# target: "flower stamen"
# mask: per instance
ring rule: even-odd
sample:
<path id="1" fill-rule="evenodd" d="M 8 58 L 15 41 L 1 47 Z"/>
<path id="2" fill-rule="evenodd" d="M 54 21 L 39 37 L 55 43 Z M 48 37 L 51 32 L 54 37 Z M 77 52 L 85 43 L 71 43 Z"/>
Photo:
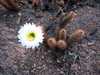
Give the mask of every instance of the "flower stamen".
<path id="1" fill-rule="evenodd" d="M 29 33 L 27 36 L 26 34 L 27 40 L 31 41 L 35 39 L 36 35 L 34 32 Z"/>

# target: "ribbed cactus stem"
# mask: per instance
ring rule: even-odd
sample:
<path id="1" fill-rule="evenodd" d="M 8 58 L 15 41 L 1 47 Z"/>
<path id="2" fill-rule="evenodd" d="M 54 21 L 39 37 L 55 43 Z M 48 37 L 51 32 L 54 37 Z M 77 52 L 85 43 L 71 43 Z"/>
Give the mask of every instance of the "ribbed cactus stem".
<path id="1" fill-rule="evenodd" d="M 53 50 L 56 48 L 57 44 L 56 40 L 52 38 L 49 38 L 47 41 L 49 47 Z"/>
<path id="2" fill-rule="evenodd" d="M 56 11 L 57 7 L 57 0 L 52 0 L 54 11 Z"/>
<path id="3" fill-rule="evenodd" d="M 75 14 L 72 10 L 64 20 L 61 25 L 61 28 L 64 28 L 67 23 L 75 16 Z"/>
<path id="4" fill-rule="evenodd" d="M 45 31 L 44 27 L 43 27 L 40 25 L 38 25 L 41 29 L 44 35 L 43 36 L 44 38 L 43 43 L 46 48 L 47 46 L 47 35 Z"/>
<path id="5" fill-rule="evenodd" d="M 35 7 L 39 6 L 38 5 L 38 1 L 37 0 L 33 0 L 32 6 L 33 5 Z"/>
<path id="6" fill-rule="evenodd" d="M 84 36 L 84 31 L 80 29 L 78 30 L 73 33 L 72 33 L 67 42 L 68 46 L 72 46 L 75 42 Z"/>
<path id="7" fill-rule="evenodd" d="M 64 1 L 62 0 L 61 0 L 59 4 L 61 7 L 64 5 Z"/>
<path id="8" fill-rule="evenodd" d="M 16 4 L 15 4 L 13 0 L 0 0 L 0 3 L 6 10 L 11 11 L 18 11 L 19 9 Z"/>
<path id="9" fill-rule="evenodd" d="M 19 9 L 16 4 L 15 4 L 13 0 L 6 0 L 7 3 L 11 6 L 14 11 L 18 11 Z"/>
<path id="10" fill-rule="evenodd" d="M 63 40 L 66 41 L 66 39 L 67 33 L 65 29 L 61 29 L 59 32 L 59 40 Z"/>
<path id="11" fill-rule="evenodd" d="M 60 17 L 60 22 L 62 23 L 65 16 L 65 13 L 62 13 Z"/>
<path id="12" fill-rule="evenodd" d="M 11 10 L 10 11 L 12 10 L 11 6 L 8 5 L 4 0 L 0 0 L 0 4 L 7 10 Z"/>
<path id="13" fill-rule="evenodd" d="M 58 48 L 62 50 L 65 50 L 67 47 L 67 43 L 65 41 L 61 40 L 60 39 L 57 43 Z"/>

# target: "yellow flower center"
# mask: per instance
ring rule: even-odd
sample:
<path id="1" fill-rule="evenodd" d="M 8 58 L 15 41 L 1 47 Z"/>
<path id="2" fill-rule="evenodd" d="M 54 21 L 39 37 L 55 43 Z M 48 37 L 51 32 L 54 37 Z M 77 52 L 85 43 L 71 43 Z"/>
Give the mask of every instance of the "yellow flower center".
<path id="1" fill-rule="evenodd" d="M 26 34 L 27 40 L 31 41 L 35 39 L 36 35 L 34 32 L 29 33 L 27 36 Z"/>

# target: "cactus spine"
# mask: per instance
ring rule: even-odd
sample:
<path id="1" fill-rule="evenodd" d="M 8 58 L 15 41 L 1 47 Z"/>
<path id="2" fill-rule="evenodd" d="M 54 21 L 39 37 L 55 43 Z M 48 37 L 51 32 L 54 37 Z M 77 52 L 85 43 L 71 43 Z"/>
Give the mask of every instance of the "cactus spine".
<path id="1" fill-rule="evenodd" d="M 67 17 L 66 17 L 62 23 L 61 28 L 65 27 L 65 26 L 74 16 L 75 14 L 72 10 Z"/>
<path id="2" fill-rule="evenodd" d="M 57 44 L 56 40 L 52 38 L 49 38 L 47 41 L 49 47 L 53 50 L 56 48 Z"/>
<path id="3" fill-rule="evenodd" d="M 65 50 L 67 47 L 67 45 L 65 41 L 61 40 L 60 39 L 57 43 L 58 48 L 62 50 Z"/>
<path id="4" fill-rule="evenodd" d="M 67 42 L 68 46 L 72 46 L 77 40 L 83 37 L 84 33 L 84 31 L 80 29 L 78 30 L 73 33 L 72 33 Z"/>
<path id="5" fill-rule="evenodd" d="M 61 29 L 59 32 L 59 40 L 63 40 L 66 41 L 66 39 L 67 33 L 65 29 Z"/>

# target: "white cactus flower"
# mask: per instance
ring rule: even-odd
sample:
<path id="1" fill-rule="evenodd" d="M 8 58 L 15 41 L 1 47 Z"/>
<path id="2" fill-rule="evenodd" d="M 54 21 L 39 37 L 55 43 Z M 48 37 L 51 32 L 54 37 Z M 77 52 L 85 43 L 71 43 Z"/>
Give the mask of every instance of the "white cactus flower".
<path id="1" fill-rule="evenodd" d="M 19 43 L 20 41 L 22 45 L 27 47 L 26 48 L 26 49 L 29 48 L 33 48 L 34 50 L 34 48 L 39 46 L 39 43 L 42 43 L 44 38 L 43 35 L 43 31 L 42 33 L 41 27 L 37 26 L 33 23 L 32 24 L 30 23 L 25 23 L 27 24 L 23 24 L 25 25 L 20 27 L 22 28 L 18 31 L 18 35 Z"/>

